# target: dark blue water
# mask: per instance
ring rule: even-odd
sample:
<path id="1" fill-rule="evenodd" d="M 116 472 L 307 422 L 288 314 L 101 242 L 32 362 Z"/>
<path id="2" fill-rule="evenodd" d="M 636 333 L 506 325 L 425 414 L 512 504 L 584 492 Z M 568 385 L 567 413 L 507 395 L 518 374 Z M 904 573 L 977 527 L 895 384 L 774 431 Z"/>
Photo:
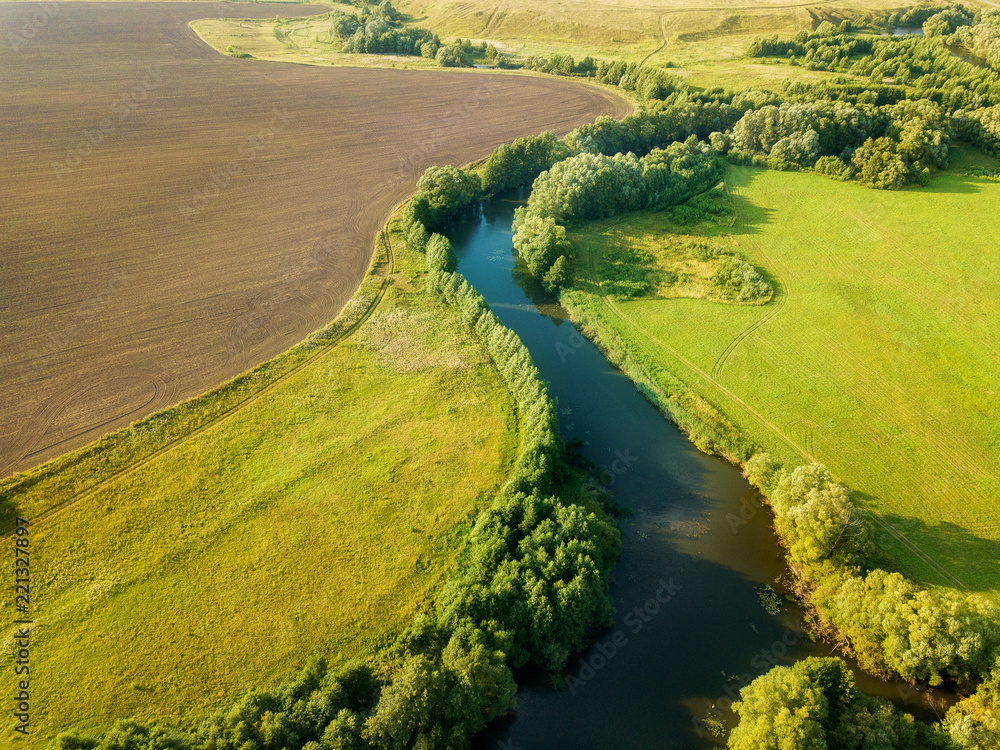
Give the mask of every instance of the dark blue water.
<path id="1" fill-rule="evenodd" d="M 484 206 L 480 214 L 458 222 L 449 233 L 459 258 L 459 270 L 484 296 L 499 319 L 522 338 L 558 403 L 562 435 L 584 441 L 583 455 L 605 469 L 601 480 L 634 515 L 621 519 L 623 550 L 610 592 L 617 612 L 614 628 L 602 633 L 587 652 L 573 657 L 565 675 L 555 676 L 527 669 L 518 674 L 517 716 L 496 722 L 478 741 L 479 748 L 516 747 L 525 749 L 702 748 L 723 746 L 699 720 L 714 718 L 731 727 L 735 718 L 729 707 L 741 687 L 776 664 L 788 664 L 810 655 L 828 655 L 829 647 L 811 642 L 800 627 L 802 612 L 787 605 L 777 617 L 766 613 L 758 591 L 784 573 L 783 557 L 758 496 L 732 465 L 697 451 L 566 319 L 562 308 L 519 270 L 511 243 L 513 199 L 497 199 Z M 865 679 L 863 688 L 898 698 L 894 686 Z"/>

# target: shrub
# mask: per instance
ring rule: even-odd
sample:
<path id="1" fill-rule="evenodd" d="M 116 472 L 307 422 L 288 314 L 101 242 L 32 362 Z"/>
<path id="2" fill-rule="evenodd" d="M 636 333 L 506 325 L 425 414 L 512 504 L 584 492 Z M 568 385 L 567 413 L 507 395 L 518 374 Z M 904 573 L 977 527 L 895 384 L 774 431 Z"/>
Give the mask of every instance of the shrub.
<path id="1" fill-rule="evenodd" d="M 572 274 L 570 262 L 565 255 L 560 255 L 549 270 L 544 276 L 543 281 L 546 290 L 550 292 L 556 292 L 562 288 L 568 286 L 572 280 Z"/>
<path id="2" fill-rule="evenodd" d="M 834 482 L 828 470 L 819 464 L 798 467 L 790 472 L 782 472 L 769 496 L 776 515 L 776 525 L 789 546 L 792 559 L 802 563 L 816 563 L 836 555 L 838 560 L 853 565 L 859 556 L 866 554 L 870 535 L 870 528 L 850 499 L 847 488 Z"/>
<path id="3" fill-rule="evenodd" d="M 544 277 L 559 257 L 565 256 L 569 249 L 565 228 L 556 224 L 555 220 L 549 216 L 541 217 L 529 215 L 520 207 L 516 216 L 513 244 L 518 253 L 525 261 L 530 272 L 538 278 Z"/>
<path id="4" fill-rule="evenodd" d="M 889 701 L 864 695 L 855 689 L 853 673 L 841 659 L 810 657 L 790 667 L 777 666 L 741 690 L 741 700 L 733 704 L 733 709 L 739 716 L 739 723 L 730 736 L 727 747 L 733 750 L 825 750 L 832 747 L 841 750 L 908 750 L 915 748 L 946 750 L 949 746 L 947 738 L 915 720 L 909 714 L 898 712 Z"/>
<path id="5" fill-rule="evenodd" d="M 760 302 L 769 299 L 772 294 L 771 285 L 763 278 L 755 267 L 743 259 L 733 255 L 725 255 L 720 258 L 718 265 L 711 276 L 712 283 L 724 298 L 741 302 Z"/>

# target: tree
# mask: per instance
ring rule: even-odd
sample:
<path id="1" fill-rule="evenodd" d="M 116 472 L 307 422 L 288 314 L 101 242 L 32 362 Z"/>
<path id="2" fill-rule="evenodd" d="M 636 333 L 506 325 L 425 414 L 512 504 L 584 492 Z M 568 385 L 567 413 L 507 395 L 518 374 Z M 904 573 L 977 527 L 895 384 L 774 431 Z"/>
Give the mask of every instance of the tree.
<path id="1" fill-rule="evenodd" d="M 499 146 L 489 158 L 483 170 L 482 179 L 482 188 L 485 193 L 494 194 L 508 189 L 531 184 L 540 173 L 550 168 L 556 162 L 568 156 L 568 150 L 552 132 L 546 132 L 540 135 L 518 139 L 512 143 Z"/>
<path id="2" fill-rule="evenodd" d="M 457 261 L 452 245 L 447 238 L 439 234 L 432 234 L 429 239 L 426 246 L 426 262 L 430 271 L 453 271 Z"/>
<path id="3" fill-rule="evenodd" d="M 740 701 L 733 704 L 733 709 L 740 717 L 739 724 L 731 733 L 727 746 L 732 750 L 827 750 L 824 726 L 829 717 L 829 704 L 822 690 L 811 678 L 805 669 L 798 666 L 791 668 L 777 666 L 740 691 Z"/>
<path id="4" fill-rule="evenodd" d="M 935 685 L 942 683 L 944 673 L 962 679 L 989 672 L 991 656 L 1000 645 L 1000 635 L 995 624 L 1000 618 L 1000 612 L 980 597 L 924 590 L 898 573 L 875 569 L 863 577 L 849 575 L 817 592 L 816 603 L 828 618 L 850 638 L 856 655 L 865 669 L 878 673 L 894 672 L 909 680 L 924 679 Z"/>
<path id="5" fill-rule="evenodd" d="M 958 27 L 971 24 L 973 19 L 962 6 L 951 6 L 937 13 L 924 22 L 922 29 L 926 37 L 941 36 L 954 33 Z"/>
<path id="6" fill-rule="evenodd" d="M 460 46 L 453 44 L 448 46 L 440 47 L 435 54 L 435 58 L 439 65 L 443 67 L 459 67 L 463 66 L 463 52 Z"/>
<path id="7" fill-rule="evenodd" d="M 863 694 L 856 690 L 852 672 L 840 658 L 812 658 L 801 661 L 790 667 L 777 666 L 741 690 L 741 700 L 733 704 L 733 709 L 741 718 L 730 736 L 728 747 L 732 750 L 929 750 L 950 750 L 951 745 L 943 734 L 917 722 L 908 714 L 898 712 L 888 701 Z"/>
<path id="8" fill-rule="evenodd" d="M 777 526 L 789 545 L 792 558 L 802 563 L 815 563 L 828 558 L 838 552 L 841 559 L 851 564 L 857 556 L 868 549 L 869 528 L 850 499 L 847 488 L 834 482 L 827 469 L 818 464 L 797 467 L 793 472 L 782 474 L 770 496 L 771 503 L 775 510 Z"/>
<path id="9" fill-rule="evenodd" d="M 870 138 L 853 153 L 852 164 L 862 184 L 878 189 L 893 190 L 903 187 L 907 182 L 909 171 L 906 165 L 896 152 L 895 145 L 889 138 L 883 137 L 876 140 Z"/>
<path id="10" fill-rule="evenodd" d="M 420 221 L 413 221 L 407 234 L 407 244 L 410 249 L 416 252 L 425 252 L 429 239 L 429 235 L 425 226 Z"/>
<path id="11" fill-rule="evenodd" d="M 417 184 L 418 194 L 413 200 L 415 218 L 421 221 L 430 232 L 439 228 L 444 221 L 479 198 L 481 190 L 480 177 L 474 172 L 449 166 L 428 168 Z"/>
<path id="12" fill-rule="evenodd" d="M 633 153 L 611 157 L 600 154 L 582 153 L 554 165 L 550 170 L 539 175 L 534 184 L 528 210 L 531 215 L 551 217 L 558 221 L 593 218 L 603 218 L 640 207 L 645 195 L 641 165 Z"/>
<path id="13" fill-rule="evenodd" d="M 466 621 L 480 625 L 494 644 L 503 645 L 514 667 L 530 661 L 549 669 L 560 669 L 574 649 L 581 648 L 591 627 L 610 622 L 611 608 L 607 596 L 610 568 L 620 551 L 620 534 L 612 525 L 577 505 L 564 505 L 555 497 L 544 497 L 535 492 L 509 494 L 497 498 L 479 517 L 469 539 L 469 553 L 460 577 L 446 584 L 438 603 L 439 621 L 444 627 L 455 627 Z"/>
<path id="14" fill-rule="evenodd" d="M 569 261 L 565 255 L 560 255 L 545 275 L 543 281 L 546 290 L 550 292 L 555 292 L 569 285 L 572 280 L 572 273 Z"/>
<path id="15" fill-rule="evenodd" d="M 440 46 L 436 41 L 432 40 L 423 43 L 420 47 L 420 55 L 425 58 L 431 59 L 435 59 Z"/>
<path id="16" fill-rule="evenodd" d="M 566 255 L 569 249 L 565 228 L 557 224 L 551 216 L 541 217 L 529 215 L 521 208 L 515 220 L 515 232 L 513 238 L 513 244 L 518 253 L 525 261 L 531 273 L 538 278 L 543 278 L 559 257 Z"/>
<path id="17" fill-rule="evenodd" d="M 365 738 L 374 746 L 388 750 L 408 750 L 415 747 L 442 750 L 466 746 L 472 735 L 482 730 L 487 722 L 513 709 L 516 687 L 502 652 L 488 649 L 482 632 L 466 625 L 458 628 L 442 651 L 416 655 L 407 658 L 389 686 L 384 689 L 377 705 L 364 730 Z"/>

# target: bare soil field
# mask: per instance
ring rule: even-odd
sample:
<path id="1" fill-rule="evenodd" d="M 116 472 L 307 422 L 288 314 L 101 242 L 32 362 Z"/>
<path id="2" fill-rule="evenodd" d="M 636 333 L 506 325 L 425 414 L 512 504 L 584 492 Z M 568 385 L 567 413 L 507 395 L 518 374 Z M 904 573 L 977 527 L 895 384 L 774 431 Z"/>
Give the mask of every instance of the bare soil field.
<path id="1" fill-rule="evenodd" d="M 501 142 L 549 129 L 561 134 L 604 113 L 620 117 L 632 109 L 626 101 L 598 89 L 559 80 L 456 72 L 314 68 L 231 58 L 209 49 L 186 24 L 195 19 L 220 15 L 268 17 L 289 12 L 289 6 L 180 3 L 0 3 L 0 68 L 3 78 L 3 124 L 0 135 L 0 477 L 24 470 L 215 385 L 279 353 L 334 317 L 356 288 L 370 259 L 373 236 L 393 205 L 412 191 L 417 178 L 430 164 L 462 164 L 485 156 Z M 295 13 L 320 12 L 318 6 L 295 6 Z"/>

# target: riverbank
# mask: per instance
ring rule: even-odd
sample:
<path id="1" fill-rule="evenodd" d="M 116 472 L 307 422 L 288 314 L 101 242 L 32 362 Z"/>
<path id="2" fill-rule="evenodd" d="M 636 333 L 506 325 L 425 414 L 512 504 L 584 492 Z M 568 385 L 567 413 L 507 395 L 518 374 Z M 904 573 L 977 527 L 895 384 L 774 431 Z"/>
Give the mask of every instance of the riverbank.
<path id="1" fill-rule="evenodd" d="M 1000 200 L 1000 188 L 960 174 L 971 158 L 962 151 L 952 172 L 942 175 L 928 188 L 897 193 L 873 192 L 816 176 L 730 167 L 726 180 L 735 219 L 691 228 L 676 227 L 663 214 L 650 216 L 648 233 L 632 238 L 629 217 L 575 230 L 578 241 L 596 249 L 578 263 L 582 283 L 563 295 L 578 324 L 592 328 L 617 364 L 634 374 L 699 447 L 743 464 L 755 449 L 766 450 L 784 465 L 823 462 L 884 525 L 879 540 L 888 565 L 927 585 L 983 593 L 996 599 L 999 588 L 989 551 L 999 544 L 995 504 L 1000 464 L 983 446 L 990 445 L 990 395 L 999 389 L 982 321 L 995 294 L 984 289 L 983 264 L 990 266 L 989 237 L 980 232 Z M 776 285 L 776 298 L 764 307 L 722 305 L 706 300 L 641 298 L 616 301 L 603 293 L 593 255 L 614 244 L 690 236 L 708 236 L 745 254 Z M 944 229 L 941 202 L 955 205 L 946 214 L 966 213 L 984 218 Z M 920 231 L 932 233 L 933 239 L 917 240 Z"/>
<path id="2" fill-rule="evenodd" d="M 207 394 L 157 414 L 43 466 L 0 482 L 5 514 L 29 518 L 32 549 L 32 673 L 32 748 L 71 727 L 94 729 L 128 716 L 190 727 L 250 688 L 268 688 L 292 674 L 313 653 L 335 660 L 377 657 L 435 597 L 449 574 L 482 502 L 507 480 L 519 450 L 518 413 L 512 397 L 484 349 L 461 325 L 456 314 L 423 286 L 423 257 L 392 247 L 386 232 L 378 236 L 370 273 L 338 319 L 297 346 Z M 13 651 L 5 648 L 0 667 L 12 673 Z"/>
<path id="3" fill-rule="evenodd" d="M 774 368 L 819 365 L 812 346 L 822 346 L 821 327 L 826 325 L 855 355 L 824 372 L 830 377 L 847 377 L 862 356 L 858 345 L 868 329 L 858 324 L 835 325 L 837 305 L 809 323 L 788 301 L 793 288 L 798 306 L 811 290 L 823 304 L 837 298 L 821 288 L 825 281 L 843 288 L 836 274 L 843 270 L 857 286 L 867 277 L 851 264 L 850 247 L 863 256 L 862 267 L 871 269 L 873 279 L 897 278 L 901 273 L 879 274 L 879 262 L 895 262 L 885 235 L 895 236 L 883 223 L 894 213 L 881 204 L 894 200 L 888 193 L 864 197 L 866 208 L 855 209 L 879 239 L 881 253 L 870 251 L 853 232 L 849 245 L 837 246 L 835 233 L 824 232 L 818 258 L 809 255 L 814 246 L 801 221 L 831 229 L 853 226 L 828 216 L 819 221 L 803 204 L 850 210 L 850 196 L 824 200 L 822 184 L 781 193 L 780 185 L 822 178 L 732 168 L 726 180 L 738 217 L 715 228 L 680 229 L 663 217 L 662 234 L 704 234 L 735 244 L 768 274 L 779 291 L 774 301 L 763 309 L 730 309 L 701 300 L 613 300 L 604 290 L 597 270 L 601 236 L 609 247 L 630 244 L 629 216 L 575 229 L 571 237 L 588 249 L 576 255 L 578 281 L 560 296 L 573 321 L 636 386 L 703 451 L 722 455 L 744 470 L 766 495 L 790 490 L 771 469 L 760 472 L 760 450 L 772 451 L 786 468 L 834 460 L 829 445 L 852 451 L 891 416 L 863 406 L 860 412 L 872 425 L 851 428 L 848 435 L 835 432 L 836 421 L 821 412 L 830 399 L 818 381 L 791 370 L 792 383 Z M 790 586 L 813 616 L 814 630 L 859 659 L 867 670 L 885 675 L 900 670 L 911 680 L 935 684 L 949 671 L 962 691 L 974 689 L 975 681 L 989 677 L 995 609 L 941 563 L 958 562 L 986 573 L 973 590 L 995 595 L 990 564 L 981 563 L 958 540 L 924 515 L 898 528 L 899 513 L 879 515 L 868 492 L 855 492 L 855 503 L 865 508 L 875 532 L 866 566 L 917 571 L 917 580 L 933 589 L 919 594 L 921 587 L 876 570 L 866 578 L 844 561 L 819 563 L 797 557 L 787 518 L 778 518 L 785 548 L 792 550 Z M 921 636 L 912 631 L 893 647 L 912 650 L 906 667 L 886 641 L 891 625 L 859 613 L 867 608 L 889 609 L 905 620 L 911 596 L 929 608 L 919 617 L 928 631 Z M 829 427 L 825 436 L 806 429 L 807 444 L 798 443 L 783 424 L 815 426 L 811 418 Z M 905 325 L 905 307 L 891 302 L 892 289 L 871 296 L 893 311 L 895 326 Z M 961 655 L 951 649 L 949 627 L 963 630 L 956 640 L 976 639 L 981 645 Z M 965 183 L 967 179 L 953 173 L 939 177 L 939 186 L 926 199 L 939 201 L 952 182 Z M 799 407 L 799 414 L 777 416 L 764 398 L 778 392 L 784 409 Z M 922 200 L 918 192 L 904 193 L 909 221 L 928 216 L 911 203 Z M 805 340 L 776 347 L 769 340 L 789 329 L 803 334 Z M 965 256 L 983 257 L 973 244 L 955 237 L 950 246 Z M 907 264 L 914 266 L 923 253 L 905 232 Z M 906 389 L 928 398 L 947 398 L 949 391 L 941 382 L 934 391 Z M 919 296 L 926 310 L 933 292 L 916 285 L 905 290 Z M 863 314 L 887 336 L 893 334 L 874 311 Z M 840 385 L 836 392 L 863 401 L 878 389 L 853 393 Z M 950 508 L 926 506 L 948 514 L 949 528 L 961 518 Z M 990 505 L 965 503 L 964 514 L 980 513 Z M 941 650 L 935 659 L 917 656 L 925 647 Z M 892 470 L 897 489 L 912 478 Z M 929 376 L 926 368 L 899 368 L 899 372 Z M 939 436 L 936 451 L 944 453 L 949 429 Z M 970 285 L 955 283 L 947 294 L 965 293 Z M 861 451 L 874 461 L 885 460 L 877 449 Z M 882 346 L 885 357 L 899 359 L 898 349 Z M 933 557 L 923 547 L 929 538 L 937 542 Z M 830 188 L 846 194 L 859 189 L 833 184 Z M 934 251 L 939 259 L 947 248 L 935 239 Z M 945 481 L 941 476 L 920 476 L 917 482 Z M 644 246 L 656 239 L 645 234 L 634 240 Z M 963 350 L 967 361 L 974 359 L 975 345 Z M 964 710 L 981 711 L 973 700 Z M 822 279 L 807 275 L 820 268 Z M 906 274 L 913 283 L 917 268 Z M 978 209 L 965 204 L 966 215 Z M 980 549 L 993 549 L 982 539 Z"/>
<path id="4" fill-rule="evenodd" d="M 616 608 L 615 623 L 556 675 L 534 670 L 518 675 L 518 715 L 497 721 L 474 746 L 487 749 L 502 741 L 524 746 L 624 747 L 712 748 L 724 745 L 724 736 L 714 737 L 710 728 L 728 729 L 736 722 L 730 706 L 744 686 L 774 666 L 829 653 L 829 645 L 810 639 L 805 613 L 782 597 L 788 574 L 785 554 L 774 535 L 772 516 L 738 470 L 722 459 L 699 451 L 567 320 L 565 311 L 527 273 L 511 249 L 511 223 L 518 200 L 504 196 L 485 203 L 481 211 L 456 221 L 448 230 L 458 257 L 459 270 L 484 295 L 500 319 L 521 337 L 558 403 L 561 430 L 597 468 L 598 479 L 631 514 L 621 520 L 623 547 L 610 592 Z M 926 701 L 939 701 L 941 694 L 863 675 L 854 664 L 860 688 L 894 701 L 931 723 L 936 718 Z"/>

